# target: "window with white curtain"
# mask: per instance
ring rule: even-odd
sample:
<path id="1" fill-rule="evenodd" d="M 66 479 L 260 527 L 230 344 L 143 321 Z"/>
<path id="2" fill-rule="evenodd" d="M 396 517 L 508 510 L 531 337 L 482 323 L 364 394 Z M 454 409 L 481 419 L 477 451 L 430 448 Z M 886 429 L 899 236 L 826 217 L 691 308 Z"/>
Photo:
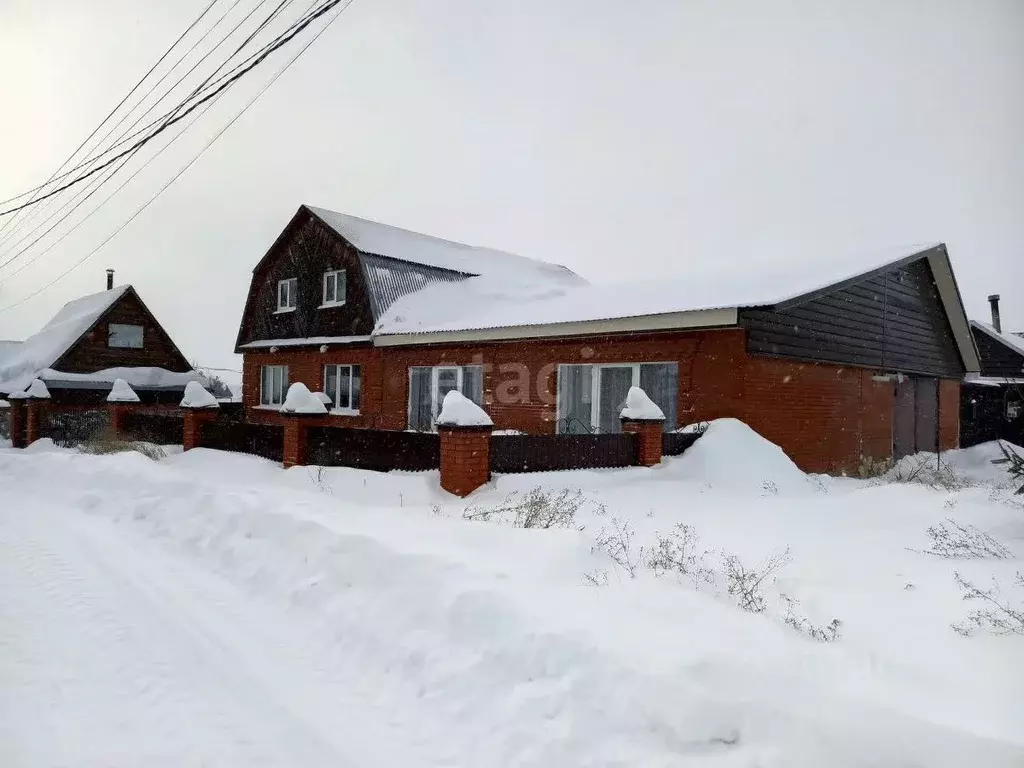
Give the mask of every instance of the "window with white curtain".
<path id="1" fill-rule="evenodd" d="M 478 405 L 483 406 L 483 366 L 423 366 L 410 368 L 410 389 L 408 415 L 409 429 L 420 431 L 433 431 L 445 396 L 449 391 L 456 390 Z"/>
<path id="2" fill-rule="evenodd" d="M 599 432 L 612 433 L 621 431 L 620 414 L 630 387 L 639 386 L 665 413 L 664 429 L 668 431 L 677 428 L 678 363 L 672 362 L 658 363 L 613 363 L 594 365 L 560 365 L 558 369 L 557 392 L 557 432 L 566 434 Z"/>
<path id="3" fill-rule="evenodd" d="M 297 278 L 289 278 L 278 282 L 278 293 L 277 312 L 293 311 L 297 306 Z"/>
<path id="4" fill-rule="evenodd" d="M 361 392 L 361 369 L 359 365 L 336 364 L 324 365 L 324 392 L 331 398 L 334 410 L 353 413 L 358 413 L 360 408 Z"/>
<path id="5" fill-rule="evenodd" d="M 261 393 L 260 404 L 266 406 L 283 405 L 288 385 L 288 367 L 283 365 L 266 365 L 261 367 Z"/>
<path id="6" fill-rule="evenodd" d="M 334 270 L 323 273 L 323 297 L 321 307 L 330 307 L 343 305 L 346 301 L 347 285 L 346 274 L 344 270 Z"/>

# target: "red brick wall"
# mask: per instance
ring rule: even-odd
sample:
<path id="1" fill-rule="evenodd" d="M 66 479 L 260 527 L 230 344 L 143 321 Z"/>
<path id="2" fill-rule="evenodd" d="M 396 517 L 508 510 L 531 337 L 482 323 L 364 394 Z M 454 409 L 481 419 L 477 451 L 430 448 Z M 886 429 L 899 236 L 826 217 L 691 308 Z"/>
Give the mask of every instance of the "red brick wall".
<path id="1" fill-rule="evenodd" d="M 411 348 L 336 347 L 327 353 L 290 351 L 244 355 L 243 396 L 251 419 L 278 422 L 279 414 L 250 408 L 259 400 L 259 367 L 263 364 L 289 364 L 291 381 L 301 381 L 315 391 L 322 389 L 324 363 L 362 364 L 362 403 L 359 417 L 330 417 L 322 423 L 391 429 L 406 429 L 410 365 L 484 365 L 484 404 L 498 429 L 515 429 L 536 434 L 555 432 L 555 394 L 558 363 L 583 363 L 675 361 L 679 363 L 678 420 L 680 424 L 729 416 L 739 418 L 782 448 L 806 471 L 855 473 L 863 456 L 881 460 L 891 456 L 894 383 L 876 379 L 876 371 L 747 355 L 742 329 L 728 329 L 579 339 L 538 340 L 484 345 L 435 345 Z M 942 447 L 954 447 L 957 438 L 959 382 L 940 383 L 940 424 Z"/>
<path id="2" fill-rule="evenodd" d="M 961 389 L 961 382 L 954 380 L 939 380 L 939 450 L 949 450 L 959 447 L 959 424 Z"/>

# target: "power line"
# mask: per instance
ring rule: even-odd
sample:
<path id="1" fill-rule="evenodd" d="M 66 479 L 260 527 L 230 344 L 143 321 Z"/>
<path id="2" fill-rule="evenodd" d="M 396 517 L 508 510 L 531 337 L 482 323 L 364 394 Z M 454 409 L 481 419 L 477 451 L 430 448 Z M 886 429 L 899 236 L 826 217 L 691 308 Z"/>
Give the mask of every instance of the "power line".
<path id="1" fill-rule="evenodd" d="M 355 0 L 344 0 L 332 18 L 308 41 L 301 48 L 242 109 L 233 116 L 230 121 L 213 136 L 198 153 L 125 221 L 97 246 L 63 272 L 38 289 L 19 300 L 0 309 L 0 313 L 6 312 L 24 303 L 40 294 L 75 270 L 93 256 L 122 231 L 126 228 L 164 192 L 208 151 L 214 144 L 303 54 L 351 5 Z M 342 0 L 337 0 L 331 7 L 338 6 Z"/>
<path id="2" fill-rule="evenodd" d="M 265 60 L 270 54 L 287 44 L 312 23 L 338 5 L 343 0 L 326 0 L 323 5 L 292 26 L 254 57 L 250 57 L 248 65 L 236 67 L 233 73 L 218 80 L 219 85 L 213 91 L 198 99 L 186 109 L 180 111 L 185 102 L 170 112 L 157 128 L 150 134 L 116 155 L 74 179 L 30 201 L 0 212 L 0 216 L 5 216 L 41 202 L 89 178 L 150 141 L 170 126 L 180 121 L 200 106 L 228 88 Z"/>

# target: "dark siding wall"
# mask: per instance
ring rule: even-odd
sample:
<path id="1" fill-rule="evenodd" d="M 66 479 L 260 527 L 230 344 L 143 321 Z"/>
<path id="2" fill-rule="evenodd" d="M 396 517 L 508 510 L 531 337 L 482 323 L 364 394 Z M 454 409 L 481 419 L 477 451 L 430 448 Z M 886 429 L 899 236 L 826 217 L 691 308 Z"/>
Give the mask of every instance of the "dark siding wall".
<path id="1" fill-rule="evenodd" d="M 356 251 L 341 238 L 311 215 L 307 214 L 294 221 L 261 268 L 254 274 L 240 337 L 241 345 L 253 340 L 321 336 L 368 335 L 374 327 L 364 279 Z M 321 309 L 323 272 L 345 268 L 347 283 L 347 300 L 344 306 Z M 298 295 L 297 310 L 276 315 L 278 281 L 294 277 L 298 279 Z"/>
<path id="2" fill-rule="evenodd" d="M 100 320 L 93 329 L 53 365 L 54 369 L 74 373 L 89 373 L 113 367 L 139 367 L 146 366 L 159 367 L 178 372 L 191 370 L 191 366 L 176 348 L 170 338 L 132 291 L 127 291 L 122 297 Z M 108 327 L 110 323 L 140 325 L 144 327 L 143 349 L 112 348 L 108 347 Z"/>
<path id="3" fill-rule="evenodd" d="M 984 332 L 972 327 L 972 333 L 979 351 L 981 362 L 981 372 L 983 376 L 1004 377 L 1020 377 L 1024 372 L 1024 356 L 1018 354 Z"/>
<path id="4" fill-rule="evenodd" d="M 872 276 L 860 282 L 782 310 L 744 310 L 740 320 L 748 330 L 748 351 L 754 353 L 960 379 L 965 371 L 927 261 L 922 259 L 905 266 Z"/>

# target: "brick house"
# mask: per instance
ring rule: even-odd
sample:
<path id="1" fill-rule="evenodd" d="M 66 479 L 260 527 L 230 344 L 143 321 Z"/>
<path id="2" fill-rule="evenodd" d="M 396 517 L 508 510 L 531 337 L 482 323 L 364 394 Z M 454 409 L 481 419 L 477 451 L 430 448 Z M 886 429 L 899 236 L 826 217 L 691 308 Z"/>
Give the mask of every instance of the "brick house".
<path id="1" fill-rule="evenodd" d="M 42 329 L 25 340 L 0 344 L 0 397 L 22 392 L 37 378 L 46 384 L 53 405 L 92 405 L 104 402 L 116 378 L 123 378 L 134 388 L 143 402 L 177 404 L 188 381 L 201 379 L 131 285 L 113 286 L 113 270 L 108 270 L 106 290 L 79 298 L 65 304 Z"/>
<path id="2" fill-rule="evenodd" d="M 564 267 L 446 241 L 330 211 L 302 206 L 254 269 L 235 349 L 243 355 L 243 399 L 249 421 L 274 422 L 289 382 L 300 381 L 331 398 L 331 411 L 322 424 L 395 430 L 432 430 L 443 394 L 456 388 L 485 408 L 499 429 L 536 433 L 619 431 L 618 411 L 630 385 L 640 385 L 667 414 L 666 428 L 724 416 L 738 417 L 784 449 L 804 470 L 856 471 L 864 459 L 881 460 L 922 450 L 948 449 L 958 445 L 960 384 L 966 373 L 978 371 L 978 356 L 944 244 L 914 248 L 877 263 L 828 267 L 826 275 L 777 273 L 595 286 Z"/>

